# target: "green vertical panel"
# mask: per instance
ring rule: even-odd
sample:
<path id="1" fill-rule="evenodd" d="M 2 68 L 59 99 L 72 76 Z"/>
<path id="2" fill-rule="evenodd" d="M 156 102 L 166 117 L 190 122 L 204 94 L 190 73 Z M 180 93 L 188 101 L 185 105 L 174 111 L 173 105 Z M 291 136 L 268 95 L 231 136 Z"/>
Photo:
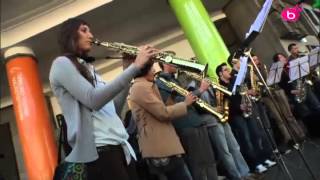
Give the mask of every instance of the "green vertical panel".
<path id="1" fill-rule="evenodd" d="M 212 22 L 205 8 L 200 0 L 169 0 L 169 3 L 175 14 L 196 56 L 201 64 L 209 63 L 208 74 L 211 77 L 216 77 L 215 70 L 218 65 L 226 61 L 229 55 L 229 52 L 216 28 Z"/>

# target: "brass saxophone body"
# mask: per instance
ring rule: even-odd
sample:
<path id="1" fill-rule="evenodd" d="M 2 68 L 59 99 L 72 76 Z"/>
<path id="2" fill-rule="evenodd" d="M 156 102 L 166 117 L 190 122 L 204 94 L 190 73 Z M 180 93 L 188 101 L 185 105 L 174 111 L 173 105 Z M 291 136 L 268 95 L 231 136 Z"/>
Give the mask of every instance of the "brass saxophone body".
<path id="1" fill-rule="evenodd" d="M 224 87 L 219 84 L 212 81 L 213 80 L 208 79 L 209 82 L 212 87 L 213 88 L 218 90 L 229 96 L 233 95 L 232 94 L 232 92 L 228 90 Z M 193 79 L 197 80 L 197 81 L 201 82 L 203 78 L 202 76 L 198 74 L 193 72 L 185 71 L 181 70 L 183 71 L 178 71 L 181 72 L 185 73 L 185 74 Z"/>
<path id="2" fill-rule="evenodd" d="M 294 96 L 294 98 L 297 103 L 301 103 L 305 101 L 306 97 L 306 91 L 305 87 L 306 85 L 304 81 L 302 80 L 304 79 L 299 78 L 301 79 L 297 79 L 296 81 L 296 85 L 295 89 L 298 90 L 299 93 Z"/>
<path id="3" fill-rule="evenodd" d="M 170 53 L 164 52 L 160 52 L 154 57 L 153 58 L 154 61 L 171 64 L 176 66 L 180 69 L 184 69 L 200 73 L 206 73 L 206 65 L 199 64 L 194 62 L 194 60 L 191 60 L 179 58 L 174 56 Z M 101 42 L 98 40 L 94 40 L 92 43 L 99 46 L 103 46 L 111 50 L 122 53 L 126 53 L 130 55 L 136 56 L 137 55 L 139 50 L 138 47 L 129 45 L 123 43 L 115 42 Z"/>
<path id="4" fill-rule="evenodd" d="M 245 106 L 246 108 L 247 109 L 243 110 L 243 117 L 247 118 L 251 116 L 252 114 L 252 104 L 251 99 L 247 93 L 247 91 L 248 89 L 246 84 L 242 84 L 241 86 L 240 84 L 240 90 L 239 94 L 241 95 L 241 104 Z"/>
<path id="5" fill-rule="evenodd" d="M 250 76 L 250 83 L 252 88 L 256 93 L 258 95 L 254 96 L 249 95 L 250 99 L 254 101 L 259 101 L 261 98 L 261 84 L 258 80 L 258 78 L 254 72 L 253 65 L 249 64 L 248 64 Z"/>
<path id="6" fill-rule="evenodd" d="M 225 120 L 220 122 L 226 122 L 228 120 L 229 114 L 229 102 L 227 98 L 224 98 L 224 96 L 225 94 L 220 91 L 215 91 L 216 98 L 217 104 L 217 106 L 220 111 L 220 113 L 223 113 L 224 119 L 222 120 Z"/>
<path id="7" fill-rule="evenodd" d="M 212 107 L 212 106 L 201 99 L 197 99 L 197 101 L 195 103 L 203 109 L 217 117 L 220 121 L 221 122 L 226 122 L 228 117 L 226 117 L 222 114 L 216 111 L 214 107 Z M 159 77 L 158 79 L 163 83 L 169 88 L 175 91 L 179 94 L 186 97 L 189 92 L 176 84 L 172 82 L 168 81 L 163 78 Z"/>

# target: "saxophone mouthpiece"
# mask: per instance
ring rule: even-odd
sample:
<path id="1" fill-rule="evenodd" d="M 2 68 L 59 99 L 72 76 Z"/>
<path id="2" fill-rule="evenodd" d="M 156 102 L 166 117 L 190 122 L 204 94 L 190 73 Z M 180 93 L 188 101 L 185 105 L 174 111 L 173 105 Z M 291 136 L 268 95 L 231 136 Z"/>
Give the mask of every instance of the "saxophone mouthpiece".
<path id="1" fill-rule="evenodd" d="M 99 46 L 100 44 L 101 46 L 101 42 L 97 39 L 96 39 L 91 42 L 91 43 Z"/>

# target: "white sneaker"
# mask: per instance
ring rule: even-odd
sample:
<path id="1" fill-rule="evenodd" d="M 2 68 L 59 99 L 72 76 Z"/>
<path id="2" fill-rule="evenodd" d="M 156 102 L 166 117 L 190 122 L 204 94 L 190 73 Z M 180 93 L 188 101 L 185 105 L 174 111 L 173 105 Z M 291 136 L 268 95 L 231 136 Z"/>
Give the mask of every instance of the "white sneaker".
<path id="1" fill-rule="evenodd" d="M 264 165 L 265 164 L 267 168 L 269 168 L 277 164 L 277 163 L 268 159 L 264 161 Z"/>
<path id="2" fill-rule="evenodd" d="M 262 173 L 268 170 L 267 169 L 267 168 L 261 164 L 259 164 L 258 166 L 257 164 L 255 171 L 258 173 Z"/>

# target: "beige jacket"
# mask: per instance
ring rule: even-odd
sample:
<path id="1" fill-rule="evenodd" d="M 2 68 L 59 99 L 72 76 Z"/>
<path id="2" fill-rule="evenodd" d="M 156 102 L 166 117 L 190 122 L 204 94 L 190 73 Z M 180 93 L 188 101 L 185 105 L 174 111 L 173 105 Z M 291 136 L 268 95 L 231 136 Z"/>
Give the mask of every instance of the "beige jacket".
<path id="1" fill-rule="evenodd" d="M 166 106 L 163 102 L 160 95 L 158 88 L 155 83 L 147 81 L 147 80 L 141 77 L 136 79 L 130 90 L 129 100 L 133 115 L 137 123 L 138 129 L 138 140 L 141 152 L 143 157 L 146 158 L 166 157 L 174 155 L 183 154 L 184 150 L 182 146 L 174 128 L 171 121 L 176 118 L 187 114 L 187 107 L 186 103 L 182 102 L 170 106 Z"/>

